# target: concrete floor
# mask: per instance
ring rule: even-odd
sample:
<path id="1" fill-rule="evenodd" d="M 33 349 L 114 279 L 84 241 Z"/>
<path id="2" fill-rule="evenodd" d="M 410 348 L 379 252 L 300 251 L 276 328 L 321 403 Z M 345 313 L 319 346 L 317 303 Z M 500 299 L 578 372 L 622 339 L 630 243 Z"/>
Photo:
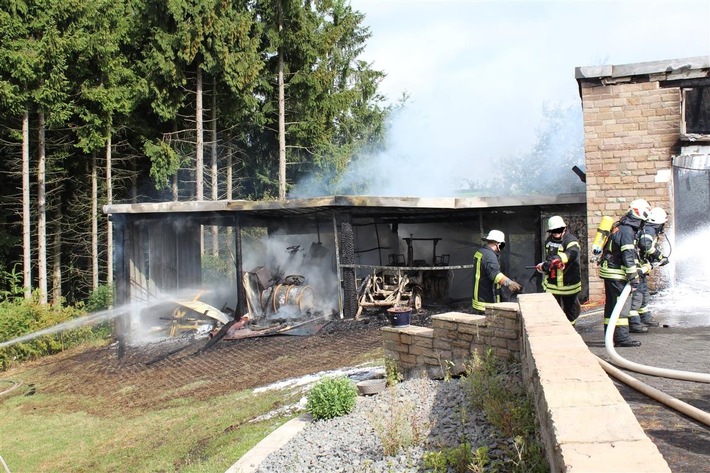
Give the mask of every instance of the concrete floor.
<path id="1" fill-rule="evenodd" d="M 629 361 L 649 366 L 710 374 L 710 297 L 683 289 L 652 296 L 653 317 L 662 325 L 643 334 L 632 334 L 632 338 L 641 341 L 642 345 L 637 348 L 617 348 L 617 354 Z M 658 402 L 615 380 L 615 384 L 631 408 L 645 432 L 657 446 L 674 473 L 710 471 L 710 428 Z M 627 374 L 667 394 L 706 412 L 710 412 L 710 384 L 657 377 L 622 369 Z M 599 308 L 583 315 L 578 321 L 575 328 L 585 341 L 591 352 L 608 362 L 612 361 L 604 346 L 603 315 Z"/>

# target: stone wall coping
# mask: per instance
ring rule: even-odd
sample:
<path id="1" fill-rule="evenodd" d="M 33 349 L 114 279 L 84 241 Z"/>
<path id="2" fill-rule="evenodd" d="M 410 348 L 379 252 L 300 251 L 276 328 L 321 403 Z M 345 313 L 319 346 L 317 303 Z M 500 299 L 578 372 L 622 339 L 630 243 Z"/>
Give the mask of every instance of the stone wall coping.
<path id="1" fill-rule="evenodd" d="M 671 472 L 654 443 L 647 437 L 630 408 L 612 381 L 589 350 L 581 337 L 567 320 L 560 306 L 549 293 L 524 294 L 518 297 L 522 328 L 523 368 L 527 383 L 535 394 L 536 410 L 552 471 L 601 473 L 606 472 Z"/>
<path id="2" fill-rule="evenodd" d="M 425 337 L 433 337 L 433 329 L 425 327 L 418 326 L 412 325 L 404 327 L 382 327 L 381 331 L 388 332 L 392 332 L 402 334 L 415 335 Z"/>
<path id="3" fill-rule="evenodd" d="M 505 311 L 515 313 L 519 312 L 519 304 L 514 302 L 500 302 L 502 303 L 491 304 L 488 306 L 496 311 Z"/>
<path id="4" fill-rule="evenodd" d="M 486 321 L 486 316 L 482 315 L 472 314 L 460 312 L 447 312 L 447 313 L 432 315 L 432 320 L 438 320 L 468 324 L 479 324 Z"/>

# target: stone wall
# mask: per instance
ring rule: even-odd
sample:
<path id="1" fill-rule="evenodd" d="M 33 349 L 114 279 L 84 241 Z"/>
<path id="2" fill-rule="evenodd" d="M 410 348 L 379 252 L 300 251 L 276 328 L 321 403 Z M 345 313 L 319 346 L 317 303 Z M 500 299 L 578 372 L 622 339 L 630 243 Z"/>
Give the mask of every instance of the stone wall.
<path id="1" fill-rule="evenodd" d="M 442 379 L 446 374 L 459 375 L 465 372 L 465 362 L 471 358 L 471 354 L 475 351 L 481 354 L 490 347 L 498 357 L 520 360 L 520 327 L 517 303 L 501 303 L 492 307 L 486 316 L 452 312 L 432 316 L 432 328 L 419 327 L 411 325 L 403 328 L 383 327 L 382 333 L 386 358 L 396 361 L 401 372 L 407 377 L 411 377 L 424 374 L 433 379 Z"/>
<path id="2" fill-rule="evenodd" d="M 432 316 L 432 328 L 412 326 L 402 328 L 384 327 L 382 333 L 386 357 L 395 360 L 400 370 L 408 377 L 426 375 L 438 379 L 451 375 L 462 374 L 474 351 L 481 353 L 492 347 L 497 356 L 521 360 L 525 385 L 534 399 L 536 412 L 551 472 L 599 473 L 624 472 L 628 473 L 671 472 L 669 467 L 655 445 L 645 434 L 628 405 L 550 294 L 520 294 L 518 303 L 494 304 L 488 307 L 485 317 L 453 312 Z"/>

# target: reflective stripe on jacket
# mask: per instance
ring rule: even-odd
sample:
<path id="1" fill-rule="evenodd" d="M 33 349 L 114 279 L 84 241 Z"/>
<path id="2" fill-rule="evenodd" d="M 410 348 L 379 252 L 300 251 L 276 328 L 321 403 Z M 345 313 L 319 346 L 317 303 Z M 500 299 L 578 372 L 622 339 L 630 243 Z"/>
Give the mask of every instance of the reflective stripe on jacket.
<path id="1" fill-rule="evenodd" d="M 661 250 L 657 246 L 658 236 L 660 229 L 660 225 L 646 223 L 641 230 L 640 233 L 638 244 L 640 255 L 643 261 L 652 262 L 658 262 L 663 256 Z"/>
<path id="2" fill-rule="evenodd" d="M 484 311 L 486 303 L 500 302 L 500 282 L 506 278 L 501 271 L 497 254 L 487 245 L 483 245 L 474 255 L 474 270 L 473 293 L 472 305 L 475 310 Z"/>
<path id="3" fill-rule="evenodd" d="M 553 256 L 558 256 L 565 265 L 564 271 L 557 269 L 553 279 L 549 273 L 545 273 L 543 277 L 542 286 L 544 291 L 554 294 L 563 295 L 570 295 L 575 294 L 581 291 L 581 270 L 579 262 L 580 245 L 576 236 L 568 230 L 565 232 L 561 241 L 556 241 L 550 236 L 546 239 L 545 246 L 545 252 L 547 260 Z"/>
<path id="4" fill-rule="evenodd" d="M 610 235 L 605 254 L 603 258 L 599 272 L 600 277 L 604 279 L 629 280 L 633 279 L 638 276 L 636 238 L 643 222 L 627 215 L 623 217 L 620 221 L 616 231 Z"/>

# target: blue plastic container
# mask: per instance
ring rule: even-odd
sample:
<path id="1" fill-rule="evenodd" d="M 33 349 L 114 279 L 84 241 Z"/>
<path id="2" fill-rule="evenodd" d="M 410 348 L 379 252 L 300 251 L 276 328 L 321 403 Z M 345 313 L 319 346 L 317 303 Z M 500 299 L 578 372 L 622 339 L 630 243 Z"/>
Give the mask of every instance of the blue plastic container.
<path id="1" fill-rule="evenodd" d="M 410 324 L 412 308 L 394 308 L 394 307 L 387 310 L 387 316 L 391 326 L 396 327 L 408 327 Z"/>

